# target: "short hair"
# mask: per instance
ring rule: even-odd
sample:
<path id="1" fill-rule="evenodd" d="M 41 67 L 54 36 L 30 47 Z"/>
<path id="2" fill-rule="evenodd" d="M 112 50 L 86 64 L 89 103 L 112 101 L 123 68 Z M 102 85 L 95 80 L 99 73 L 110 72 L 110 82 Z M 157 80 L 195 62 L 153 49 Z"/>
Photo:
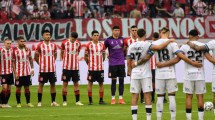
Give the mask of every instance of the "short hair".
<path id="1" fill-rule="evenodd" d="M 135 25 L 131 26 L 131 28 L 138 28 L 136 27 L 138 26 Z"/>
<path id="2" fill-rule="evenodd" d="M 98 34 L 100 33 L 96 30 L 93 30 L 91 33 L 92 37 L 95 33 L 99 33 Z"/>
<path id="3" fill-rule="evenodd" d="M 4 40 L 4 42 L 7 41 L 13 41 L 9 38 L 7 36 Z"/>
<path id="4" fill-rule="evenodd" d="M 154 32 L 153 35 L 154 38 L 159 38 L 159 33 L 158 32 Z"/>
<path id="5" fill-rule="evenodd" d="M 119 29 L 121 28 L 118 26 L 114 26 L 113 25 L 112 30 Z"/>
<path id="6" fill-rule="evenodd" d="M 163 27 L 161 30 L 161 32 L 165 33 L 169 32 L 169 29 L 167 27 Z"/>
<path id="7" fill-rule="evenodd" d="M 76 38 L 74 39 L 78 38 L 78 36 L 77 32 L 72 32 L 71 35 L 71 37 Z"/>
<path id="8" fill-rule="evenodd" d="M 17 39 L 18 41 L 22 39 L 24 39 L 24 37 L 22 36 L 21 36 L 17 37 Z"/>
<path id="9" fill-rule="evenodd" d="M 42 32 L 42 36 L 44 33 L 50 33 L 50 31 L 48 30 L 43 30 Z"/>
<path id="10" fill-rule="evenodd" d="M 141 38 L 145 36 L 146 32 L 144 29 L 138 29 L 137 33 L 138 37 L 140 37 Z"/>
<path id="11" fill-rule="evenodd" d="M 199 34 L 199 33 L 196 29 L 192 29 L 189 33 L 189 35 L 196 36 L 200 35 Z"/>

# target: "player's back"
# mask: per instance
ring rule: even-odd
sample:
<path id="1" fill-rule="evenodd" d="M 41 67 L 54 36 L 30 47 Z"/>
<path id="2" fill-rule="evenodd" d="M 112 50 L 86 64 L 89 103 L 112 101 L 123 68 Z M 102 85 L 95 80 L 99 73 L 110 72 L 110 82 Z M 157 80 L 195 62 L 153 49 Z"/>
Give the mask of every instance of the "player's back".
<path id="1" fill-rule="evenodd" d="M 187 80 L 204 80 L 204 67 L 198 68 L 191 65 L 185 62 L 185 74 L 184 79 Z M 204 62 L 204 52 L 206 51 L 197 51 L 189 47 L 191 46 L 188 45 L 184 45 L 180 48 L 181 50 L 189 59 L 200 62 L 203 64 Z M 196 45 L 201 46 L 202 46 L 205 44 L 197 41 L 190 41 Z"/>
<path id="2" fill-rule="evenodd" d="M 132 60 L 137 61 L 143 58 L 150 52 L 149 49 L 151 45 L 151 43 L 146 41 L 138 41 L 134 43 L 133 43 L 129 46 L 128 53 L 128 54 Z M 142 72 L 143 77 L 144 76 L 143 78 L 151 77 L 150 63 L 149 59 L 147 62 L 143 63 L 143 64 L 136 67 L 132 69 L 132 75 L 135 72 Z"/>

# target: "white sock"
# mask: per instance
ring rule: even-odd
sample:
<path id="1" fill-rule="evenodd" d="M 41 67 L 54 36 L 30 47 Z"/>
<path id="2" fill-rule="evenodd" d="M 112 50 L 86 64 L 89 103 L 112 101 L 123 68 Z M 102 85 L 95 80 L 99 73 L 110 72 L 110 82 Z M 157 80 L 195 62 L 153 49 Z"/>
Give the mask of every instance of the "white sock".
<path id="1" fill-rule="evenodd" d="M 119 99 L 123 99 L 123 96 L 119 96 Z"/>
<path id="2" fill-rule="evenodd" d="M 171 115 L 171 119 L 174 120 L 175 120 L 176 116 L 176 105 L 175 96 L 169 96 L 169 102 L 170 100 L 169 108 Z"/>
<path id="3" fill-rule="evenodd" d="M 138 106 L 131 106 L 132 116 L 132 120 L 137 120 L 137 114 Z"/>
<path id="4" fill-rule="evenodd" d="M 112 96 L 112 99 L 115 99 L 115 96 Z"/>
<path id="5" fill-rule="evenodd" d="M 215 113 L 215 108 L 214 110 L 214 115 Z"/>
<path id="6" fill-rule="evenodd" d="M 187 120 L 191 120 L 192 118 L 192 113 L 186 113 L 186 116 Z"/>
<path id="7" fill-rule="evenodd" d="M 146 114 L 147 120 L 151 120 L 152 107 L 152 105 L 145 105 L 146 110 Z"/>
<path id="8" fill-rule="evenodd" d="M 198 114 L 199 120 L 204 120 L 204 111 L 202 112 L 199 111 Z"/>
<path id="9" fill-rule="evenodd" d="M 162 118 L 163 107 L 163 103 L 164 97 L 157 97 L 156 110 L 157 120 L 161 120 Z"/>

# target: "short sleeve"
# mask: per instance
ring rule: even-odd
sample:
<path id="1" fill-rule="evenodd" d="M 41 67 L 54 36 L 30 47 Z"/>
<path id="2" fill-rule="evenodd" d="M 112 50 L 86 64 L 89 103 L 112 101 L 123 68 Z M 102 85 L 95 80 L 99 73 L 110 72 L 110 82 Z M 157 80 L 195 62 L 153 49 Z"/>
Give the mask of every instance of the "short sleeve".
<path id="1" fill-rule="evenodd" d="M 209 41 L 209 42 L 205 44 L 205 46 L 208 52 L 209 51 L 215 49 L 215 40 L 211 40 L 213 41 Z"/>
<path id="2" fill-rule="evenodd" d="M 180 50 L 179 47 L 177 43 L 170 43 L 172 50 L 174 54 L 178 54 L 178 53 L 182 51 Z"/>
<path id="3" fill-rule="evenodd" d="M 150 43 L 147 45 L 149 46 L 147 52 L 148 54 L 153 55 L 154 53 L 151 49 L 151 47 L 154 45 Z"/>
<path id="4" fill-rule="evenodd" d="M 128 48 L 127 55 L 128 58 L 131 59 L 131 50 L 132 46 L 131 44 Z"/>
<path id="5" fill-rule="evenodd" d="M 65 50 L 65 42 L 63 41 L 61 45 L 61 50 Z"/>
<path id="6" fill-rule="evenodd" d="M 54 45 L 54 53 L 57 53 L 57 45 L 53 43 Z"/>
<path id="7" fill-rule="evenodd" d="M 86 46 L 85 50 L 85 54 L 88 54 L 89 52 L 89 47 L 90 43 L 89 42 Z"/>
<path id="8" fill-rule="evenodd" d="M 108 48 L 109 46 L 108 40 L 107 38 L 104 42 L 105 47 Z"/>
<path id="9" fill-rule="evenodd" d="M 41 43 L 39 43 L 36 48 L 36 52 L 41 53 Z"/>
<path id="10" fill-rule="evenodd" d="M 78 52 L 80 52 L 81 48 L 81 42 L 78 42 L 79 46 L 78 44 Z"/>

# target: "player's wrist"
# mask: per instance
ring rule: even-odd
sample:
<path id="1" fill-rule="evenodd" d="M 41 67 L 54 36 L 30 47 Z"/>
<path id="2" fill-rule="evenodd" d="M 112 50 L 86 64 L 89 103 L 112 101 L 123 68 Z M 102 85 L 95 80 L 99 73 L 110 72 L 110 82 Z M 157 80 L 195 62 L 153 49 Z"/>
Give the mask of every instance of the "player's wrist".
<path id="1" fill-rule="evenodd" d="M 135 62 L 134 65 L 137 66 L 138 64 L 138 62 Z"/>
<path id="2" fill-rule="evenodd" d="M 31 69 L 31 71 L 34 71 L 34 69 Z"/>

